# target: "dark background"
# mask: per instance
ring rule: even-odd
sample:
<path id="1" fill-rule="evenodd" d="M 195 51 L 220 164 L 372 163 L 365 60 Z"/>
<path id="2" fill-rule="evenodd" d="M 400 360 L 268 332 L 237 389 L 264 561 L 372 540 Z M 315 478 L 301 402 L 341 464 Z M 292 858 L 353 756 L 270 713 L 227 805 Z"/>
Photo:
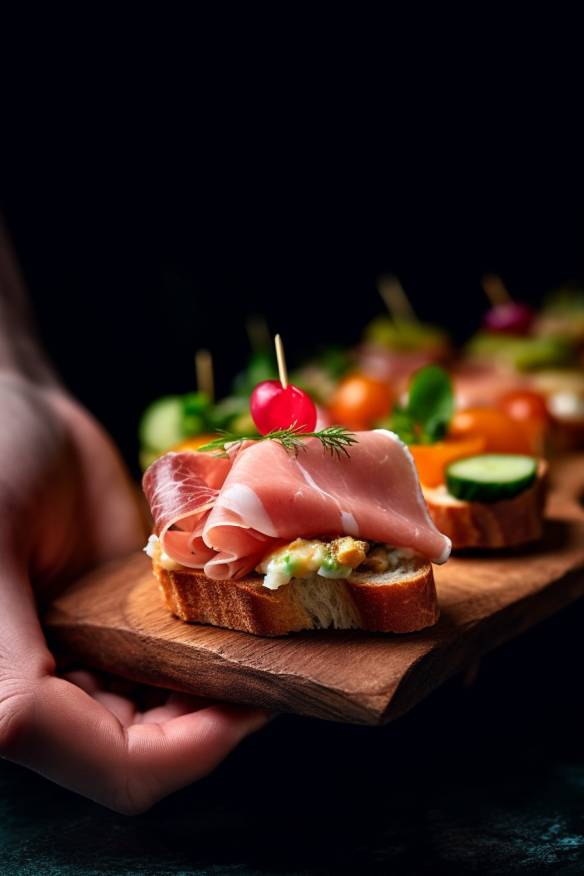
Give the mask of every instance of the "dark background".
<path id="1" fill-rule="evenodd" d="M 70 38 L 48 41 L 37 17 L 4 82 L 8 100 L 16 96 L 14 115 L 6 116 L 0 170 L 2 207 L 22 264 L 45 343 L 69 387 L 107 425 L 136 471 L 136 424 L 144 405 L 159 395 L 193 387 L 193 353 L 201 345 L 213 350 L 219 395 L 248 356 L 244 317 L 259 312 L 284 336 L 290 360 L 324 342 L 355 343 L 365 322 L 381 309 L 374 280 L 384 270 L 398 273 L 421 318 L 444 324 L 459 341 L 476 329 L 486 303 L 478 281 L 485 271 L 500 272 L 514 296 L 537 303 L 548 289 L 567 280 L 584 282 L 584 216 L 579 163 L 579 103 L 566 100 L 566 87 L 580 56 L 563 43 L 557 83 L 550 82 L 552 30 L 539 42 L 527 21 L 482 51 L 469 27 L 456 62 L 424 18 L 411 54 L 396 60 L 399 34 L 382 31 L 383 45 L 356 37 L 367 57 L 363 63 L 332 21 L 320 29 L 312 19 L 301 43 L 285 50 L 273 21 L 261 58 L 238 33 L 238 21 L 211 34 L 197 26 L 177 41 L 156 18 L 147 38 L 140 21 L 110 24 L 107 41 L 94 46 L 85 39 L 101 23 L 95 9 Z M 112 815 L 8 764 L 1 771 L 0 861 L 13 872 L 85 872 L 102 871 L 167 873 L 217 866 L 217 872 L 578 873 L 582 866 L 584 765 L 582 747 L 580 638 L 582 606 L 568 610 L 483 661 L 477 684 L 467 690 L 456 679 L 403 719 L 384 730 L 345 727 L 285 717 L 246 744 L 212 777 L 133 821 Z M 525 41 L 540 62 L 539 69 L 523 66 L 514 53 Z M 11 47 L 11 32 L 4 28 L 2 50 Z M 415 83 L 421 56 L 430 62 Z"/>
<path id="2" fill-rule="evenodd" d="M 453 168 L 453 155 L 408 155 L 398 152 L 371 166 L 362 148 L 349 168 L 347 153 L 315 147 L 314 154 L 291 142 L 283 149 L 248 141 L 245 128 L 237 128 L 235 139 L 184 143 L 179 133 L 157 148 L 135 131 L 118 144 L 111 121 L 104 141 L 100 122 L 73 145 L 63 131 L 60 138 L 13 156 L 3 189 L 4 211 L 27 279 L 45 343 L 69 387 L 106 423 L 131 463 L 136 459 L 136 422 L 143 407 L 158 395 L 191 389 L 194 381 L 193 353 L 201 345 L 213 352 L 219 395 L 227 393 L 232 376 L 245 364 L 249 351 L 244 322 L 251 313 L 264 314 L 271 329 L 283 333 L 290 362 L 326 343 L 356 343 L 366 322 L 383 308 L 374 286 L 377 275 L 388 270 L 398 273 L 421 319 L 443 323 L 459 341 L 477 328 L 487 303 L 478 281 L 486 270 L 500 273 L 515 297 L 537 303 L 551 286 L 584 279 L 584 217 L 573 180 L 531 174 L 528 154 L 521 165 L 478 151 Z M 477 157 L 473 174 L 467 177 L 468 158 Z"/>
<path id="3" fill-rule="evenodd" d="M 358 19 L 349 11 L 305 17 L 285 9 L 282 18 L 259 9 L 199 9 L 194 16 L 178 8 L 111 15 L 104 9 L 38 11 L 15 22 L 14 9 L 2 21 L 0 63 L 3 85 L 0 149 L 0 203 L 15 241 L 47 347 L 69 386 L 105 423 L 134 465 L 138 414 L 154 397 L 193 387 L 193 352 L 203 345 L 213 352 L 219 395 L 224 394 L 250 352 L 243 322 L 250 313 L 264 314 L 272 331 L 282 332 L 290 361 L 324 343 L 353 343 L 380 306 L 374 280 L 383 271 L 397 272 L 422 319 L 444 324 L 459 341 L 476 329 L 486 303 L 478 281 L 485 271 L 499 272 L 516 298 L 537 302 L 549 288 L 567 280 L 584 281 L 578 30 L 565 20 L 560 31 L 549 15 L 516 21 L 507 13 L 502 27 L 485 11 L 472 23 L 444 10 L 407 20 Z"/>

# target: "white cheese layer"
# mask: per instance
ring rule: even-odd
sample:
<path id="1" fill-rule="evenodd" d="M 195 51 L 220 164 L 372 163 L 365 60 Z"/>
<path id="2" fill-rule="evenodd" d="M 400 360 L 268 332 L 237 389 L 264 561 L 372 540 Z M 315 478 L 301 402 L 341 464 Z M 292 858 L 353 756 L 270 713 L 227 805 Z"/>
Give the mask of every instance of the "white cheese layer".
<path id="1" fill-rule="evenodd" d="M 154 534 L 149 536 L 147 544 L 143 549 L 146 554 L 153 560 L 154 560 L 163 568 L 168 571 L 171 571 L 180 568 L 180 564 L 176 563 L 171 557 L 162 550 L 159 538 Z"/>

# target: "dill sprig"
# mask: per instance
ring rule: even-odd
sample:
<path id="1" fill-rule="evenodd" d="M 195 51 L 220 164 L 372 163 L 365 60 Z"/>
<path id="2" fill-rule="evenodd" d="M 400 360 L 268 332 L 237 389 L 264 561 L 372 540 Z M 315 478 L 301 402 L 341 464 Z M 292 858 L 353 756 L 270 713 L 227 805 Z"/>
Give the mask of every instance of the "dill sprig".
<path id="1" fill-rule="evenodd" d="M 300 451 L 305 449 L 304 440 L 308 438 L 316 438 L 322 443 L 324 452 L 339 458 L 350 455 L 347 448 L 356 443 L 358 439 L 354 433 L 341 426 L 331 426 L 317 432 L 304 432 L 294 423 L 290 428 L 273 431 L 265 435 L 255 435 L 237 436 L 227 432 L 222 433 L 220 437 L 198 448 L 199 452 L 219 451 L 219 456 L 226 456 L 226 445 L 230 449 L 246 441 L 253 441 L 268 440 L 277 441 L 288 452 L 296 456 Z"/>

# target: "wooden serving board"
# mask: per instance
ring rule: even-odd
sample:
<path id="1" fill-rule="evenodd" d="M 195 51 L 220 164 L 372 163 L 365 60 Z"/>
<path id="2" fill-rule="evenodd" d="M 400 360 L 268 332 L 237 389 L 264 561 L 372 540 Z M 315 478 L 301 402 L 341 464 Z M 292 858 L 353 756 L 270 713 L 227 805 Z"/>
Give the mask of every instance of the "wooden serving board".
<path id="1" fill-rule="evenodd" d="M 584 455 L 567 458 L 552 470 L 553 489 L 548 505 L 545 537 L 538 545 L 516 551 L 452 558 L 445 566 L 434 568 L 442 616 L 434 628 L 403 636 L 332 631 L 298 634 L 276 640 L 207 626 L 186 624 L 168 614 L 146 558 L 141 552 L 89 574 L 55 600 L 46 617 L 47 633 L 64 654 L 82 659 L 88 665 L 138 681 L 212 697 L 340 721 L 379 724 L 404 713 L 448 677 L 472 664 L 478 657 L 584 594 L 584 512 L 579 500 L 584 484 Z"/>

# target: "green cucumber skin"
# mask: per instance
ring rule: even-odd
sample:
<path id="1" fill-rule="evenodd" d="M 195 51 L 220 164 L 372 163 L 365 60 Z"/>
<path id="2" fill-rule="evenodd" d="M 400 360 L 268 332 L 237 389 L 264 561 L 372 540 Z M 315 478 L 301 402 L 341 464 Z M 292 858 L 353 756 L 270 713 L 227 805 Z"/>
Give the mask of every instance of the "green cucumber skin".
<path id="1" fill-rule="evenodd" d="M 450 477 L 447 474 L 446 483 L 448 492 L 456 498 L 462 501 L 488 503 L 493 503 L 513 498 L 528 489 L 533 483 L 535 479 L 532 477 L 527 482 L 503 486 L 499 484 L 487 485 L 489 484 L 472 484 L 468 482 L 462 482 Z"/>
<path id="2" fill-rule="evenodd" d="M 508 481 L 480 481 L 464 475 L 464 463 L 472 461 L 474 467 L 481 458 L 480 456 L 456 461 L 447 468 L 446 475 L 446 484 L 448 492 L 456 498 L 463 501 L 474 502 L 491 503 L 511 499 L 528 489 L 535 482 L 537 475 L 537 466 L 534 459 L 529 472 L 521 476 Z M 506 456 L 510 460 L 518 458 L 510 455 L 501 455 L 501 463 Z"/>

